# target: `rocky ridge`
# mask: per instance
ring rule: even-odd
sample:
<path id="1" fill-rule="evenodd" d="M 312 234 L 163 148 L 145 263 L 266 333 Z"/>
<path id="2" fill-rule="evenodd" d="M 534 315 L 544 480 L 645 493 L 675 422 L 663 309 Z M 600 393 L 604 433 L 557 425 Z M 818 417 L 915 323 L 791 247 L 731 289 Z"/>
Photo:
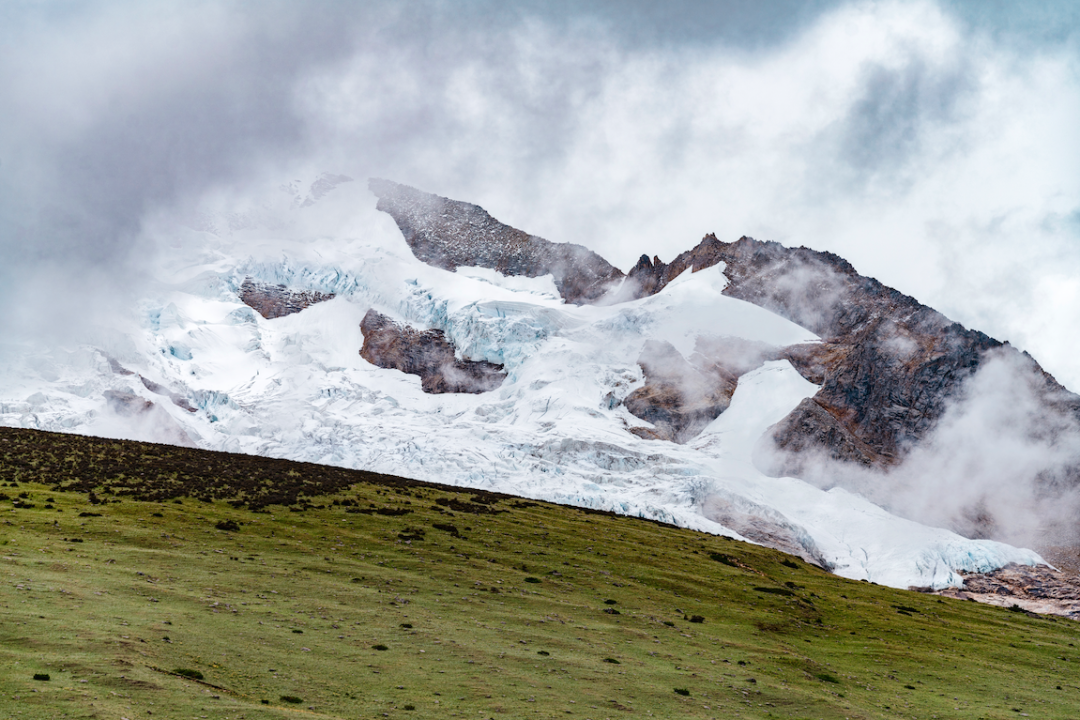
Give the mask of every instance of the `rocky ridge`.
<path id="1" fill-rule="evenodd" d="M 551 274 L 564 301 L 574 304 L 595 303 L 624 278 L 623 273 L 597 254 L 580 245 L 552 242 L 498 222 L 479 206 L 437 196 L 383 179 L 370 179 L 369 188 L 379 198 L 377 209 L 388 213 L 394 219 L 415 256 L 428 264 L 451 271 L 460 266 L 491 268 L 505 275 L 536 277 Z"/>

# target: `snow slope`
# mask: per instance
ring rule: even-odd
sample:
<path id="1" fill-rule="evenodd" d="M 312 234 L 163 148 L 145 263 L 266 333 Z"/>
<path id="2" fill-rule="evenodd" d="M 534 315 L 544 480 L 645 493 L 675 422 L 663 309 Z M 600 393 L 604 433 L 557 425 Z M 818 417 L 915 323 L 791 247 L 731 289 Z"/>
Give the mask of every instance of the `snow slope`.
<path id="1" fill-rule="evenodd" d="M 505 277 L 484 268 L 460 268 L 455 274 L 427 266 L 413 257 L 390 219 L 371 210 L 373 201 L 356 182 L 350 193 L 333 193 L 356 204 L 346 230 L 333 230 L 345 206 L 314 202 L 262 213 L 230 232 L 173 227 L 158 231 L 162 247 L 155 270 L 158 280 L 131 318 L 119 318 L 91 343 L 62 347 L 25 344 L 2 348 L 6 370 L 0 378 L 0 424 L 116 437 L 192 443 L 202 447 L 368 469 L 658 519 L 710 532 L 755 539 L 828 563 L 839 575 L 897 586 L 960 585 L 958 570 L 985 571 L 1010 563 L 1040 563 L 1035 553 L 989 541 L 975 541 L 896 517 L 856 495 L 837 489 L 825 492 L 793 478 L 767 478 L 751 462 L 751 449 L 762 432 L 817 390 L 785 362 L 770 363 L 742 378 L 729 409 L 687 446 L 639 439 L 625 428 L 644 424 L 621 408 L 620 401 L 644 380 L 635 360 L 646 339 L 667 340 L 688 357 L 698 337 L 730 335 L 780 346 L 817 340 L 813 334 L 758 307 L 723 295 L 722 267 L 682 275 L 657 296 L 607 307 L 563 305 L 550 278 Z M 374 367 L 360 357 L 360 320 L 370 307 L 418 327 L 441 329 L 465 357 L 504 364 L 509 377 L 499 390 L 479 395 L 427 395 L 418 377 Z M 297 314 L 267 321 L 238 300 L 238 288 L 245 278 L 338 295 Z M 154 411 L 135 415 L 120 413 L 104 399 L 109 389 L 154 401 Z M 147 387 L 141 376 L 188 400 L 196 410 L 192 413 Z M 109 358 L 134 374 L 119 374 Z"/>

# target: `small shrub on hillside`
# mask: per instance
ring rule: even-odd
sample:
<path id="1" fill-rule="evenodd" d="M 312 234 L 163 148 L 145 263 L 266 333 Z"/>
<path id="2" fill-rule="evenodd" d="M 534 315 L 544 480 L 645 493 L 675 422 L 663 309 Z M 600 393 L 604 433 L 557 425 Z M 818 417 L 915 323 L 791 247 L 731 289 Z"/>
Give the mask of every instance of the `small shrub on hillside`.
<path id="1" fill-rule="evenodd" d="M 410 623 L 401 623 L 399 627 L 406 629 L 412 629 L 413 625 Z"/>
<path id="2" fill-rule="evenodd" d="M 690 623 L 695 623 L 697 624 L 704 623 L 705 619 L 704 616 L 698 615 L 693 615 L 687 618 Z"/>
<path id="3" fill-rule="evenodd" d="M 239 524 L 233 520 L 225 520 L 218 522 L 214 527 L 219 530 L 232 532 L 236 532 L 240 530 Z"/>
<path id="4" fill-rule="evenodd" d="M 794 569 L 798 569 L 799 567 L 798 563 L 790 559 L 786 559 L 782 561 L 781 560 L 781 564 L 787 567 Z"/>
<path id="5" fill-rule="evenodd" d="M 32 678 L 36 681 L 50 681 L 50 675 L 45 673 L 35 673 Z"/>
<path id="6" fill-rule="evenodd" d="M 179 668 L 173 671 L 174 674 L 197 680 L 201 680 L 205 678 L 202 673 L 196 670 Z"/>
<path id="7" fill-rule="evenodd" d="M 372 646 L 373 649 L 377 651 L 385 651 L 389 649 L 387 645 L 381 644 L 377 644 Z"/>
<path id="8" fill-rule="evenodd" d="M 523 581 L 530 583 L 539 583 L 543 582 L 539 579 L 534 577 L 526 577 Z"/>
<path id="9" fill-rule="evenodd" d="M 617 604 L 617 601 L 612 599 L 607 599 L 603 602 L 608 605 L 613 605 Z"/>
<path id="10" fill-rule="evenodd" d="M 611 658 L 604 658 L 603 662 L 611 664 L 622 664 L 617 659 Z"/>
<path id="11" fill-rule="evenodd" d="M 551 654 L 547 651 L 540 650 L 537 654 L 543 656 L 548 656 Z"/>
<path id="12" fill-rule="evenodd" d="M 603 610 L 604 614 L 615 615 L 620 615 L 621 613 L 617 610 L 613 608 L 610 607 Z"/>
<path id="13" fill-rule="evenodd" d="M 683 696 L 689 696 L 690 694 L 689 690 L 684 688 L 675 688 L 674 691 L 677 694 Z"/>
<path id="14" fill-rule="evenodd" d="M 674 622 L 668 621 L 663 621 L 663 625 L 670 627 L 675 627 L 675 626 Z"/>
<path id="15" fill-rule="evenodd" d="M 709 557 L 713 560 L 732 567 L 738 567 L 737 563 L 734 559 L 727 555 L 722 553 L 711 553 Z"/>
<path id="16" fill-rule="evenodd" d="M 824 682 L 838 684 L 839 680 L 835 677 L 827 673 L 819 673 L 815 676 Z"/>
<path id="17" fill-rule="evenodd" d="M 302 698 L 295 696 L 288 695 L 284 695 L 279 698 L 283 702 L 293 704 L 300 704 L 303 702 Z"/>

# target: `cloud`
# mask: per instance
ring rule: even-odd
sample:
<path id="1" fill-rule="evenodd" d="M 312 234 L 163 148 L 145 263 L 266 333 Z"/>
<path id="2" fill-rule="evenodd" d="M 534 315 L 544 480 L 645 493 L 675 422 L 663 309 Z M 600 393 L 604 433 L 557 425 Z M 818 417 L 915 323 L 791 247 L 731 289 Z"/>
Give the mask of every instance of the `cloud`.
<path id="1" fill-rule="evenodd" d="M 779 9 L 748 2 L 687 2 L 662 13 L 651 3 L 324 3 L 320 4 L 201 2 L 166 8 L 118 3 L 18 4 L 5 9 L 0 74 L 6 121 L 0 129 L 0 298 L 8 306 L 34 286 L 76 287 L 83 308 L 118 278 L 130 288 L 153 249 L 146 218 L 185 213 L 205 198 L 242 195 L 327 171 L 358 178 L 381 175 L 483 206 L 499 219 L 553 240 L 583 243 L 626 270 L 643 252 L 667 260 L 711 231 L 728 241 L 745 234 L 839 253 L 858 268 L 962 321 L 1029 350 L 1062 381 L 1080 388 L 1080 370 L 1060 333 L 1080 321 L 1075 277 L 1080 276 L 1080 197 L 1076 28 L 1080 21 L 1068 3 L 1024 13 L 1008 4 L 911 2 L 790 3 Z"/>
<path id="2" fill-rule="evenodd" d="M 852 464 L 840 464 L 821 458 L 807 462 L 806 478 L 823 487 L 842 486 L 857 492 L 894 513 L 935 526 L 951 528 L 969 537 L 989 537 L 1021 546 L 1075 545 L 1078 540 L 1075 518 L 1080 502 L 1076 473 L 1080 465 L 1080 425 L 1076 413 L 1076 399 L 1049 393 L 1041 375 L 1032 371 L 1031 360 L 1015 352 L 993 352 L 970 380 L 966 381 L 930 433 L 906 454 L 902 463 L 885 471 L 864 469 Z"/>

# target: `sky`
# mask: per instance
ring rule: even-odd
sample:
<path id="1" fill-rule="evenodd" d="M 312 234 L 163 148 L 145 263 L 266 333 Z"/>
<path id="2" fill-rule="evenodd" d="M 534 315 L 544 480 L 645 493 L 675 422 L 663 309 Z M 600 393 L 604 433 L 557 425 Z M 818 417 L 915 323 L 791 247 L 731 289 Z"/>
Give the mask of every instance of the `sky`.
<path id="1" fill-rule="evenodd" d="M 484 207 L 499 219 L 550 240 L 585 244 L 625 270 L 643 253 L 668 260 L 712 231 L 727 242 L 743 235 L 836 252 L 870 275 L 971 326 L 1028 351 L 1064 384 L 1080 391 L 1076 330 L 1080 322 L 1080 5 L 1073 2 L 861 2 L 777 1 L 664 2 L 538 0 L 515 2 L 21 2 L 0 4 L 0 331 L 12 335 L 62 328 L 130 301 L 154 246 L 155 217 L 182 216 L 216 196 L 236 197 L 321 172 L 388 178 Z"/>

